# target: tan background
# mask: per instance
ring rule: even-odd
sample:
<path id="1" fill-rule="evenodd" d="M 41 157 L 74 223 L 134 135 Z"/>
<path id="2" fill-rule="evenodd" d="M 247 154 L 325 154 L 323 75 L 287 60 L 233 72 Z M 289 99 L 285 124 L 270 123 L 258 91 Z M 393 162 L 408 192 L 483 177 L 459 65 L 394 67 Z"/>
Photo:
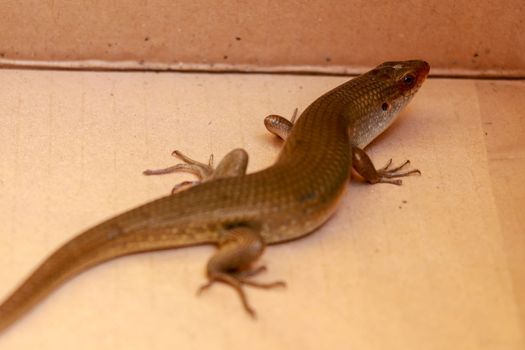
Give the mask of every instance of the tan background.
<path id="1" fill-rule="evenodd" d="M 525 83 L 519 82 L 430 79 L 395 125 L 370 148 L 378 165 L 393 157 L 398 162 L 408 157 L 424 174 L 407 179 L 403 186 L 352 184 L 335 217 L 309 238 L 270 248 L 262 259 L 270 270 L 261 280 L 285 279 L 290 286 L 285 290 L 267 291 L 249 290 L 250 300 L 259 312 L 258 321 L 249 320 L 232 289 L 217 285 L 200 297 L 195 297 L 196 288 L 205 281 L 203 267 L 214 249 L 205 247 L 138 255 L 119 259 L 91 270 L 66 284 L 0 337 L 1 349 L 168 349 L 245 349 L 248 344 L 254 349 L 523 349 L 525 320 L 524 235 L 524 108 Z M 142 177 L 142 169 L 174 164 L 169 152 L 177 148 L 201 160 L 213 153 L 219 158 L 234 147 L 245 147 L 251 156 L 250 172 L 272 164 L 281 145 L 263 129 L 262 117 L 270 113 L 289 114 L 296 106 L 303 110 L 311 100 L 346 78 L 273 75 L 233 75 L 34 71 L 1 70 L 0 79 L 8 88 L 0 89 L 0 185 L 0 264 L 1 296 L 5 295 L 53 249 L 85 228 L 126 209 L 168 193 L 172 185 L 188 176 Z"/>
<path id="2" fill-rule="evenodd" d="M 433 74 L 511 76 L 525 76 L 525 37 L 524 33 L 525 2 L 521 0 L 460 2 L 451 0 L 411 1 L 342 1 L 338 0 L 294 1 L 214 1 L 131 0 L 123 2 L 93 1 L 2 1 L 0 15 L 0 65 L 44 65 L 86 67 L 228 70 L 356 72 L 386 60 L 422 57 L 433 64 Z"/>

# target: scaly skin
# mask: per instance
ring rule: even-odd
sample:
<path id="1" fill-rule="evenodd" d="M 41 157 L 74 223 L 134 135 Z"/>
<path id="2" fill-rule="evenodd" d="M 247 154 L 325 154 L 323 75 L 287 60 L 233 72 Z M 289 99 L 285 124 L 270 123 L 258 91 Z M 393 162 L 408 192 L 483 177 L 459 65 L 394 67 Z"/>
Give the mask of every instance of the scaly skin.
<path id="1" fill-rule="evenodd" d="M 261 285 L 246 278 L 261 270 L 250 270 L 253 262 L 261 255 L 265 245 L 279 243 L 299 238 L 313 231 L 329 218 L 346 189 L 352 165 L 369 182 L 393 182 L 387 178 L 407 175 L 385 170 L 376 171 L 364 152 L 360 150 L 386 129 L 422 84 L 429 71 L 428 63 L 422 61 L 386 62 L 385 63 L 321 96 L 304 111 L 293 126 L 285 130 L 286 141 L 276 163 L 267 169 L 244 176 L 245 160 L 243 151 L 234 151 L 244 160 L 223 161 L 225 165 L 235 165 L 197 185 L 138 207 L 115 217 L 80 234 L 62 246 L 43 262 L 0 306 L 0 331 L 6 328 L 66 280 L 99 263 L 121 256 L 140 252 L 204 244 L 217 244 L 220 249 L 207 265 L 209 282 L 220 281 L 230 284 L 237 289 L 247 311 L 254 314 L 248 304 L 241 288 L 242 284 L 270 287 L 282 284 Z"/>

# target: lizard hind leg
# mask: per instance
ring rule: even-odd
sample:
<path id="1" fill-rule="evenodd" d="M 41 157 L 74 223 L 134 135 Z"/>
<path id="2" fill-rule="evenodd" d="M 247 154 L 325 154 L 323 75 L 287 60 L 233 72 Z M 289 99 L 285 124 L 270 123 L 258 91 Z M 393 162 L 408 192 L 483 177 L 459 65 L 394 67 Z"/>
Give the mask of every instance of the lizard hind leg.
<path id="1" fill-rule="evenodd" d="M 148 169 L 143 172 L 144 175 L 161 175 L 179 172 L 193 173 L 199 179 L 195 181 L 184 181 L 175 185 L 172 190 L 172 194 L 177 192 L 207 181 L 218 178 L 237 176 L 245 174 L 248 162 L 248 156 L 245 150 L 241 149 L 234 149 L 227 154 L 219 163 L 215 169 L 213 166 L 213 154 L 211 154 L 209 159 L 208 164 L 202 163 L 192 159 L 177 150 L 171 154 L 180 159 L 185 163 L 180 163 L 170 167 L 152 170 Z"/>
<path id="2" fill-rule="evenodd" d="M 209 261 L 207 265 L 207 270 L 208 282 L 199 288 L 198 295 L 216 282 L 222 282 L 234 288 L 238 294 L 240 298 L 244 308 L 250 316 L 255 317 L 256 315 L 255 311 L 250 305 L 243 287 L 245 285 L 267 289 L 277 287 L 284 287 L 285 283 L 281 281 L 266 283 L 262 283 L 251 280 L 249 278 L 267 269 L 263 266 L 256 268 L 252 268 L 253 264 L 263 253 L 265 246 L 263 239 L 256 230 L 243 226 L 228 230 L 219 244 L 219 249 Z"/>

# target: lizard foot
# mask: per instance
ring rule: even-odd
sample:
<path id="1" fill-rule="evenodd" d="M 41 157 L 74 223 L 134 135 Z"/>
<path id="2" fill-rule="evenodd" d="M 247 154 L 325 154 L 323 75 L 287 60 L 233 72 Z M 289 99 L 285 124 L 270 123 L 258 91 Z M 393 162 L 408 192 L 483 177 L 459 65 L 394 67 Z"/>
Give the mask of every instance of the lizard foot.
<path id="1" fill-rule="evenodd" d="M 185 163 L 180 163 L 173 166 L 161 169 L 157 169 L 153 170 L 149 169 L 143 172 L 144 175 L 161 175 L 179 172 L 184 172 L 191 173 L 197 176 L 199 180 L 195 181 L 184 181 L 175 185 L 172 190 L 172 194 L 196 185 L 209 179 L 213 173 L 213 154 L 211 154 L 207 164 L 199 162 L 188 157 L 176 149 L 172 154 L 172 155 L 182 160 Z"/>
<path id="2" fill-rule="evenodd" d="M 403 177 L 412 175 L 416 174 L 421 176 L 421 170 L 415 169 L 403 172 L 398 172 L 411 163 L 408 159 L 402 164 L 394 168 L 390 169 L 390 167 L 392 164 L 392 159 L 390 159 L 385 166 L 377 170 L 377 174 L 382 179 L 378 182 L 391 183 L 397 185 L 401 185 L 403 181 L 399 179 L 391 180 L 387 180 L 389 179 Z"/>
<path id="3" fill-rule="evenodd" d="M 402 180 L 396 178 L 417 174 L 421 175 L 421 172 L 417 169 L 401 172 L 401 170 L 411 163 L 409 159 L 399 166 L 392 168 L 390 168 L 392 164 L 392 159 L 389 160 L 385 166 L 379 169 L 376 169 L 368 155 L 361 149 L 357 147 L 352 147 L 352 165 L 354 170 L 363 178 L 368 182 L 372 184 L 381 183 L 388 183 L 396 185 L 402 185 Z"/>
<path id="4" fill-rule="evenodd" d="M 258 231 L 248 226 L 239 226 L 230 229 L 222 233 L 218 251 L 212 257 L 209 261 L 207 267 L 208 282 L 199 288 L 198 294 L 202 293 L 216 282 L 221 282 L 231 286 L 236 290 L 241 300 L 243 307 L 249 315 L 255 318 L 256 316 L 255 310 L 250 306 L 243 288 L 245 285 L 260 288 L 268 289 L 278 287 L 285 287 L 285 283 L 281 281 L 266 283 L 256 282 L 249 278 L 266 271 L 266 267 L 262 266 L 255 268 L 252 267 L 254 262 L 260 257 L 264 250 L 265 244 L 263 239 Z"/>
<path id="5" fill-rule="evenodd" d="M 269 289 L 277 287 L 286 287 L 286 283 L 282 281 L 279 281 L 267 283 L 256 282 L 248 279 L 247 278 L 255 275 L 261 272 L 266 271 L 266 267 L 263 266 L 247 272 L 242 272 L 238 274 L 218 273 L 209 277 L 209 281 L 198 289 L 197 294 L 199 295 L 210 287 L 216 282 L 221 282 L 231 286 L 236 290 L 241 300 L 243 306 L 246 311 L 252 318 L 256 318 L 256 311 L 249 305 L 246 294 L 242 285 L 246 285 L 258 288 Z"/>

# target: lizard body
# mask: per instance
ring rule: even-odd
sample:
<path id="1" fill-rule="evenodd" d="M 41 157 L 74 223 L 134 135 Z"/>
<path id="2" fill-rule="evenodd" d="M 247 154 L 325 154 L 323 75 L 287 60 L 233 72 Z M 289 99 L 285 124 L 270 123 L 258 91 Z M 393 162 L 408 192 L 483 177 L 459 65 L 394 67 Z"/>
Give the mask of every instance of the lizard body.
<path id="1" fill-rule="evenodd" d="M 265 245 L 279 243 L 299 238 L 313 231 L 330 217 L 346 189 L 352 167 L 369 182 L 389 182 L 399 184 L 399 180 L 389 180 L 415 172 L 399 173 L 399 168 L 376 170 L 362 149 L 391 124 L 397 114 L 408 102 L 419 88 L 429 72 L 429 65 L 423 61 L 405 61 L 401 62 L 387 62 L 321 96 L 306 109 L 294 124 L 279 116 L 271 116 L 265 121 L 268 129 L 286 141 L 276 163 L 267 169 L 251 174 L 245 174 L 247 155 L 243 150 L 234 150 L 211 172 L 209 168 L 203 181 L 197 185 L 130 210 L 85 231 L 60 247 L 39 266 L 0 306 L 0 331 L 5 329 L 66 280 L 99 263 L 121 256 L 140 252 L 204 244 L 215 244 L 220 248 L 209 261 L 207 269 L 209 282 L 202 290 L 216 280 L 232 285 L 238 292 L 247 311 L 253 314 L 242 289 L 243 284 L 265 287 L 282 286 L 281 282 L 263 285 L 248 278 L 262 269 L 251 270 L 253 263 L 263 252 Z M 200 164 L 187 165 L 186 169 L 198 172 L 206 167 Z M 196 162 L 183 158 L 188 163 Z"/>

